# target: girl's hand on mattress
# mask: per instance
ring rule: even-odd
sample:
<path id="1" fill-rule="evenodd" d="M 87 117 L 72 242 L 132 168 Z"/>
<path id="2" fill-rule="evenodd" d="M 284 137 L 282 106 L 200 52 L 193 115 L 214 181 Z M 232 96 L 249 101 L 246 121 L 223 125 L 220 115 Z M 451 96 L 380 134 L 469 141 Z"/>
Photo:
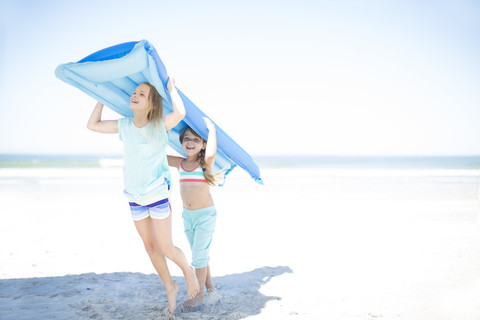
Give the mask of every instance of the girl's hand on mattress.
<path id="1" fill-rule="evenodd" d="M 203 117 L 204 121 L 205 121 L 206 125 L 210 132 L 213 129 L 215 129 L 215 125 L 213 123 L 209 118 L 205 117 Z"/>

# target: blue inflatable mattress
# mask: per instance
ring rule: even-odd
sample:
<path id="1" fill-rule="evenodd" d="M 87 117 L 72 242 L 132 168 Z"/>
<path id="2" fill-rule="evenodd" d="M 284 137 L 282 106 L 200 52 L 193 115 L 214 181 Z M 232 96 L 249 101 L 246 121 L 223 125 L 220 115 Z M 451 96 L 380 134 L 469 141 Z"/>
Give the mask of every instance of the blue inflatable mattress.
<path id="1" fill-rule="evenodd" d="M 130 108 L 130 97 L 137 86 L 145 81 L 154 85 L 163 98 L 164 114 L 172 111 L 171 99 L 167 89 L 168 75 L 165 67 L 155 49 L 148 41 L 129 42 L 102 49 L 76 62 L 61 64 L 56 68 L 55 73 L 58 78 L 82 91 L 121 115 L 127 117 L 133 117 L 133 112 Z M 217 131 L 217 153 L 213 172 L 223 172 L 225 176 L 238 165 L 249 173 L 256 182 L 263 184 L 258 166 L 247 152 L 243 149 L 230 137 L 209 117 L 215 123 Z M 170 130 L 170 138 L 169 145 L 181 155 L 186 156 L 178 139 L 180 133 L 187 125 L 194 129 L 202 138 L 207 139 L 208 130 L 203 119 L 206 115 L 177 88 L 186 108 L 186 116 L 176 127 Z"/>

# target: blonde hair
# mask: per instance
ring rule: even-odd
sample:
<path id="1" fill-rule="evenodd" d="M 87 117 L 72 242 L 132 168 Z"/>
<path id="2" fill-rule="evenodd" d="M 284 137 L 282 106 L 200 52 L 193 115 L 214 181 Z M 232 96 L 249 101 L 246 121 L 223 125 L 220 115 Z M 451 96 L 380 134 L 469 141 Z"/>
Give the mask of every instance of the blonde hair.
<path id="1" fill-rule="evenodd" d="M 162 118 L 163 114 L 163 105 L 162 98 L 154 86 L 147 82 L 145 82 L 141 83 L 149 87 L 149 92 L 148 99 L 150 108 L 148 112 L 147 113 L 147 118 L 148 120 L 152 120 L 154 123 L 157 122 Z"/>
<path id="2" fill-rule="evenodd" d="M 217 183 L 217 179 L 216 177 L 220 174 L 213 174 L 206 171 L 205 166 L 206 166 L 205 159 L 205 149 L 202 149 L 199 153 L 197 157 L 197 160 L 199 160 L 201 168 L 203 169 L 203 173 L 206 180 L 209 185 L 215 186 Z M 209 142 L 204 139 L 197 133 L 191 128 L 187 126 L 181 133 L 179 137 L 180 143 L 184 144 L 183 143 L 184 137 L 187 131 L 189 131 L 194 135 L 198 137 L 203 140 L 203 141 L 208 143 Z"/>

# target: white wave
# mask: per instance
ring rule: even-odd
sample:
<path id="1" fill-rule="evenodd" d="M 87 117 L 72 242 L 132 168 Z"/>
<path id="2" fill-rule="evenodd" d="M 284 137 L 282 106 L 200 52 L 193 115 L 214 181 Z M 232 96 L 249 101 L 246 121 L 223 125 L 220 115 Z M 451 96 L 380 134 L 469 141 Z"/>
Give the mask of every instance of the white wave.
<path id="1" fill-rule="evenodd" d="M 301 175 L 318 176 L 343 177 L 480 177 L 480 169 L 379 169 L 373 168 L 365 169 L 343 168 L 300 168 L 282 169 L 278 168 L 272 169 L 266 168 L 268 169 L 261 170 L 262 175 L 289 176 Z"/>
<path id="2" fill-rule="evenodd" d="M 124 160 L 120 158 L 103 158 L 99 160 L 99 162 L 101 167 L 123 167 L 124 163 Z"/>

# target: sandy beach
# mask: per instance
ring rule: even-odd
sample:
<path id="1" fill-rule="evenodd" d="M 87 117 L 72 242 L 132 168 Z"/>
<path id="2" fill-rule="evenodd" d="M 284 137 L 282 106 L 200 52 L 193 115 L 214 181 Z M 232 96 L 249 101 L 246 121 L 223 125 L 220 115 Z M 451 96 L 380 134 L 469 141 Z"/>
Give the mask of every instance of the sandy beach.
<path id="1" fill-rule="evenodd" d="M 219 214 L 211 252 L 211 266 L 215 285 L 222 298 L 217 303 L 187 309 L 181 305 L 187 299 L 185 282 L 177 265 L 169 264 L 172 275 L 179 284 L 178 307 L 173 316 L 166 314 L 167 300 L 162 283 L 155 273 L 131 220 L 128 207 L 122 192 L 122 168 L 117 166 L 98 168 L 0 168 L 0 203 L 2 219 L 0 226 L 0 319 L 230 319 L 442 319 L 480 320 L 480 281 L 479 172 L 474 170 L 336 170 L 317 168 L 261 168 L 265 186 L 256 185 L 241 168 L 233 171 L 222 188 L 215 188 L 213 194 Z M 178 184 L 174 183 L 172 196 L 174 242 L 190 257 L 190 250 L 183 232 Z"/>

